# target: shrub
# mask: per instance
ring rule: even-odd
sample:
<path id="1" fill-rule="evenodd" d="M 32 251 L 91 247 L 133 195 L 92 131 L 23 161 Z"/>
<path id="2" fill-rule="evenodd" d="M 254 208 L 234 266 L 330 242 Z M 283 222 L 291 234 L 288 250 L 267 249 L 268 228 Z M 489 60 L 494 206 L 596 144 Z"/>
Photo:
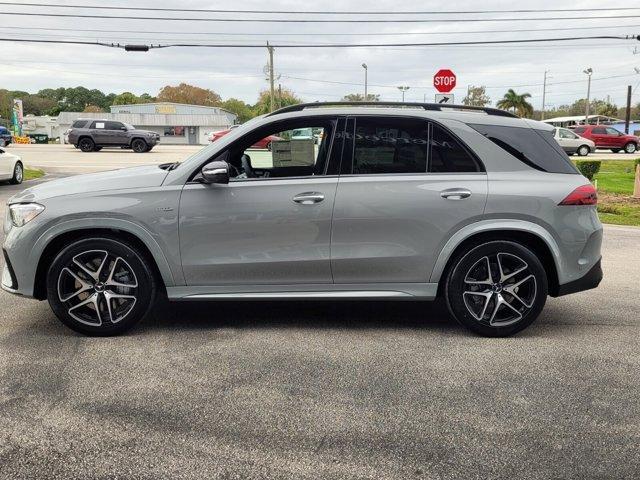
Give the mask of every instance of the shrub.
<path id="1" fill-rule="evenodd" d="M 601 161 L 597 160 L 585 160 L 583 161 L 577 161 L 576 165 L 581 174 L 591 181 L 592 181 L 594 176 L 599 172 L 601 165 Z"/>

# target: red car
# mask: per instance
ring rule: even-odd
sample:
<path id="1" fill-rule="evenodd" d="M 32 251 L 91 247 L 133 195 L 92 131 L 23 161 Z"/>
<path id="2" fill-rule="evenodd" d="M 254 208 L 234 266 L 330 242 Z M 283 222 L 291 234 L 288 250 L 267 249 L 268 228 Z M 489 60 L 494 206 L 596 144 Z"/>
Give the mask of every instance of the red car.
<path id="1" fill-rule="evenodd" d="M 611 149 L 615 154 L 623 150 L 627 153 L 634 153 L 638 149 L 640 141 L 639 137 L 622 133 L 612 127 L 603 125 L 579 125 L 572 130 L 577 134 L 593 141 L 598 149 Z"/>
<path id="2" fill-rule="evenodd" d="M 260 149 L 266 149 L 271 150 L 271 141 L 282 140 L 282 138 L 274 135 L 271 135 L 255 143 L 251 148 Z M 212 132 L 209 136 L 209 141 L 213 142 L 226 135 L 232 131 L 232 129 L 222 130 L 223 131 Z"/>

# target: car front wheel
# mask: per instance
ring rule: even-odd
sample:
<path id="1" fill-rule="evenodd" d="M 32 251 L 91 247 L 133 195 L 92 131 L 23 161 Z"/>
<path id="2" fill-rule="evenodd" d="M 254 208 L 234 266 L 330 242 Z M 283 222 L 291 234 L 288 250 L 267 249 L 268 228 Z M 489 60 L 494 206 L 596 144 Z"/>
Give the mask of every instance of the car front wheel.
<path id="1" fill-rule="evenodd" d="M 140 139 L 136 139 L 132 142 L 131 146 L 134 152 L 137 153 L 143 153 L 147 151 L 148 147 L 145 141 Z"/>
<path id="2" fill-rule="evenodd" d="M 481 335 L 493 337 L 509 336 L 522 330 L 531 324 L 538 316 L 545 305 L 548 287 L 546 273 L 540 261 L 532 251 L 520 244 L 509 241 L 490 241 L 463 252 L 455 259 L 446 279 L 445 290 L 446 301 L 450 312 L 463 326 Z"/>
<path id="3" fill-rule="evenodd" d="M 637 149 L 637 144 L 633 142 L 630 142 L 625 145 L 624 149 L 626 153 L 631 154 L 635 153 Z"/>
<path id="4" fill-rule="evenodd" d="M 24 168 L 21 162 L 16 162 L 15 167 L 14 165 L 13 175 L 10 181 L 11 184 L 20 184 L 23 182 L 24 172 Z"/>
<path id="5" fill-rule="evenodd" d="M 47 297 L 53 311 L 62 322 L 75 331 L 91 336 L 106 336 L 120 334 L 133 326 L 148 313 L 155 299 L 157 290 L 152 267 L 144 255 L 134 246 L 117 239 L 116 238 L 88 238 L 77 240 L 60 252 L 51 264 L 47 274 Z"/>

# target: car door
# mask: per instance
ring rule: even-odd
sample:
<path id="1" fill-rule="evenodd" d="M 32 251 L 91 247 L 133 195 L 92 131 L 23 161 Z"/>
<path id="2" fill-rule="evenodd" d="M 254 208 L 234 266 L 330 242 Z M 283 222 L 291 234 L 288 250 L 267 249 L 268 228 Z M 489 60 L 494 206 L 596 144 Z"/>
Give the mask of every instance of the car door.
<path id="1" fill-rule="evenodd" d="M 564 151 L 568 153 L 574 153 L 582 144 L 578 136 L 569 130 L 568 129 L 558 128 L 556 131 L 556 137 Z"/>
<path id="2" fill-rule="evenodd" d="M 124 128 L 124 124 L 120 122 L 108 121 L 105 126 L 105 130 L 104 134 L 106 139 L 105 142 L 106 145 L 120 145 L 127 144 L 126 137 L 126 131 Z"/>
<path id="3" fill-rule="evenodd" d="M 227 185 L 198 183 L 198 177 L 186 184 L 181 195 L 179 228 L 181 257 L 186 284 L 196 286 L 327 284 L 332 282 L 330 263 L 331 220 L 338 178 L 334 163 L 339 161 L 341 150 L 332 140 L 344 126 L 339 127 L 336 118 L 324 116 L 318 120 L 305 118 L 300 126 L 292 119 L 293 125 L 279 125 L 272 130 L 259 129 L 237 141 L 222 153 L 237 173 Z M 282 127 L 290 133 L 293 127 L 319 126 L 327 130 L 326 142 L 317 147 L 283 139 L 272 150 L 251 148 L 259 139 L 275 134 L 281 137 Z"/>
<path id="4" fill-rule="evenodd" d="M 611 136 L 607 134 L 605 127 L 600 126 L 592 127 L 591 134 L 592 138 L 596 145 L 596 146 L 605 148 L 614 147 L 616 146 L 611 143 Z"/>
<path id="5" fill-rule="evenodd" d="M 358 116 L 349 120 L 346 137 L 352 140 L 345 144 L 341 174 L 336 195 L 333 219 L 331 251 L 331 264 L 335 284 L 408 283 L 427 283 L 439 252 L 452 233 L 462 225 L 480 217 L 483 213 L 487 195 L 487 178 L 481 163 L 463 143 L 442 125 L 418 118 L 385 116 L 381 117 Z"/>
<path id="6" fill-rule="evenodd" d="M 108 133 L 106 127 L 107 122 L 103 121 L 95 121 L 91 123 L 90 131 L 93 139 L 96 144 L 103 145 L 108 144 Z"/>
<path id="7" fill-rule="evenodd" d="M 605 127 L 605 131 L 611 146 L 622 149 L 625 144 L 625 139 L 622 133 L 614 128 L 610 127 Z"/>

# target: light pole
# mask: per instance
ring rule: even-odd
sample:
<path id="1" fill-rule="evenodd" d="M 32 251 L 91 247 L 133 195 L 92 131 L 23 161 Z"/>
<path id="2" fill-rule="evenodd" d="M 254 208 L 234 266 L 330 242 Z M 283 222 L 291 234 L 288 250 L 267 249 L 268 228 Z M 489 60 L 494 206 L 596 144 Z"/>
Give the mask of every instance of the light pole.
<path id="1" fill-rule="evenodd" d="M 401 91 L 402 91 L 402 101 L 404 104 L 405 98 L 405 92 L 411 88 L 408 86 L 398 86 L 400 87 L 396 87 Z"/>
<path id="2" fill-rule="evenodd" d="M 368 67 L 366 63 L 362 63 L 362 66 L 364 70 L 364 101 L 366 102 L 368 99 L 368 88 L 367 90 L 368 84 L 367 76 L 368 72 Z"/>
<path id="3" fill-rule="evenodd" d="M 590 93 L 591 77 L 593 72 L 592 68 L 589 67 L 583 71 L 588 77 L 588 84 L 587 95 L 585 111 L 585 125 L 588 125 L 588 121 L 590 102 Z"/>

